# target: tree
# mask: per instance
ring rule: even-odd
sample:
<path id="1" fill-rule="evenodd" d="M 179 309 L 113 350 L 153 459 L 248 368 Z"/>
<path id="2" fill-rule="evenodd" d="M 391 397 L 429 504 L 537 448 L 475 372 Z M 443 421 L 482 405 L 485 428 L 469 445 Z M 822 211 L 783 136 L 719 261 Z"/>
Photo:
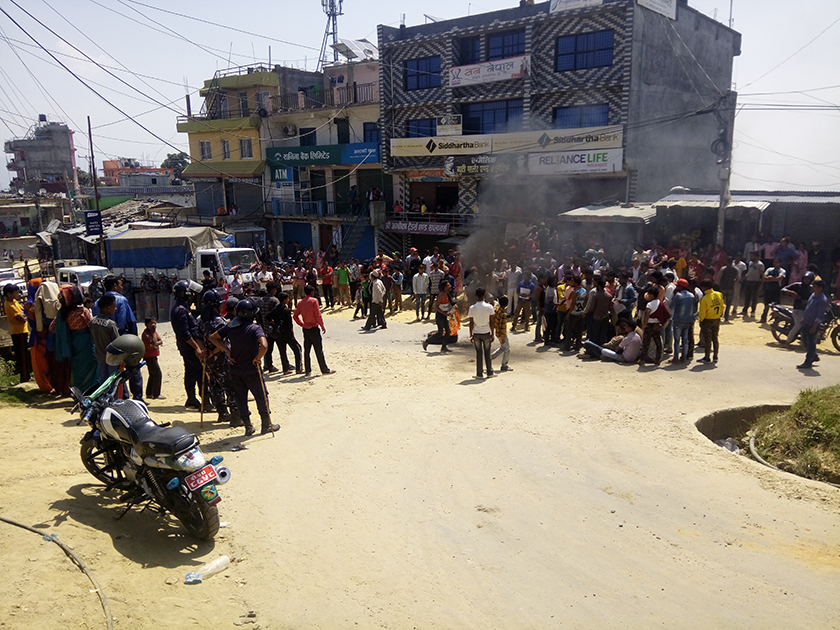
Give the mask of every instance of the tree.
<path id="1" fill-rule="evenodd" d="M 165 160 L 161 164 L 161 168 L 169 168 L 173 169 L 173 177 L 176 179 L 181 179 L 182 172 L 188 165 L 190 160 L 188 154 L 184 152 L 177 153 L 172 153 L 168 154 Z"/>
<path id="2" fill-rule="evenodd" d="M 77 171 L 79 186 L 87 188 L 93 187 L 93 181 L 91 177 L 89 172 L 77 167 Z M 101 180 L 97 177 L 97 184 L 101 186 Z"/>

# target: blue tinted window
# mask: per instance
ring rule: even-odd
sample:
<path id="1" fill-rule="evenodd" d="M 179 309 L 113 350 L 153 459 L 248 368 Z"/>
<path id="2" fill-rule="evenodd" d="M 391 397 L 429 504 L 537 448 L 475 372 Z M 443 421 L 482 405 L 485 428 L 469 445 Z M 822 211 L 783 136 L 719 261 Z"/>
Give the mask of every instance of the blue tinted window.
<path id="1" fill-rule="evenodd" d="M 408 137 L 421 137 L 436 136 L 436 118 L 426 118 L 424 119 L 416 119 L 408 121 L 407 130 Z"/>
<path id="2" fill-rule="evenodd" d="M 512 99 L 510 100 L 466 104 L 461 107 L 464 136 L 465 135 L 513 132 L 522 130 L 523 104 L 523 99 Z"/>
<path id="3" fill-rule="evenodd" d="M 558 129 L 583 128 L 608 126 L 609 108 L 608 104 L 567 107 L 556 109 L 554 117 L 554 127 Z"/>
<path id="4" fill-rule="evenodd" d="M 522 30 L 510 31 L 487 36 L 487 60 L 490 61 L 512 57 L 524 54 L 525 50 L 525 32 L 523 28 Z"/>
<path id="5" fill-rule="evenodd" d="M 481 62 L 481 41 L 479 36 L 465 38 L 460 40 L 460 65 L 466 65 L 473 64 Z"/>
<path id="6" fill-rule="evenodd" d="M 558 37 L 556 51 L 557 55 L 556 64 L 556 70 L 560 72 L 610 66 L 613 62 L 614 44 L 614 34 L 612 30 Z"/>
<path id="7" fill-rule="evenodd" d="M 439 87 L 441 84 L 441 58 L 438 56 L 406 61 L 406 90 L 424 89 L 434 87 Z"/>

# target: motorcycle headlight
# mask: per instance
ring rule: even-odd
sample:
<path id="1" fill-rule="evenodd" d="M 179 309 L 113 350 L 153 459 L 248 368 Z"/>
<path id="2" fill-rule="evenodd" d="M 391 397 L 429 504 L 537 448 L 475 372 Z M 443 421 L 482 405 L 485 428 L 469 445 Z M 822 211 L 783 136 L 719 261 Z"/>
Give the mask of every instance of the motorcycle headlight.
<path id="1" fill-rule="evenodd" d="M 206 461 L 202 452 L 198 449 L 192 449 L 175 458 L 175 468 L 185 471 L 190 472 L 196 471 L 202 468 L 206 465 Z"/>

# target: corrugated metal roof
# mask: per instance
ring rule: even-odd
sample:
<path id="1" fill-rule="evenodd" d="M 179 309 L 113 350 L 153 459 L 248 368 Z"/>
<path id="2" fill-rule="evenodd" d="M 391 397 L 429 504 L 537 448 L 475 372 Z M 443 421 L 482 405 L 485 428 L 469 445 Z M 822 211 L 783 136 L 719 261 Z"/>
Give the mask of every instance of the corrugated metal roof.
<path id="1" fill-rule="evenodd" d="M 671 201 L 667 198 L 654 203 L 655 206 L 668 208 L 679 207 L 704 208 L 719 208 L 719 199 L 709 200 L 687 200 L 683 198 L 677 199 Z M 737 200 L 733 199 L 727 206 L 728 209 L 740 208 L 764 210 L 769 207 L 771 202 L 765 201 L 746 201 L 739 199 Z"/>
<path id="2" fill-rule="evenodd" d="M 590 222 L 650 223 L 656 216 L 656 209 L 649 205 L 640 206 L 634 205 L 629 207 L 621 206 L 588 206 L 572 210 L 558 215 L 558 220 Z"/>
<path id="3" fill-rule="evenodd" d="M 790 194 L 774 192 L 763 193 L 759 192 L 741 193 L 736 192 L 731 195 L 733 203 L 755 202 L 774 203 L 819 204 L 840 204 L 840 193 L 835 193 L 824 195 Z M 687 193 L 669 195 L 656 202 L 656 205 L 665 205 L 664 202 L 685 201 L 713 202 L 717 204 L 720 196 L 716 194 L 707 194 Z"/>

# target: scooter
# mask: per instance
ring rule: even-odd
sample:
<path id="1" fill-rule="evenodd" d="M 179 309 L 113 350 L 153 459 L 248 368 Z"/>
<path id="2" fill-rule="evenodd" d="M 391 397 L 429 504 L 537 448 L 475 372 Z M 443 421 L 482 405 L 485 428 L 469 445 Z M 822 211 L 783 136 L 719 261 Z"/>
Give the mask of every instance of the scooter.
<path id="1" fill-rule="evenodd" d="M 230 480 L 231 474 L 228 468 L 220 465 L 223 457 L 217 456 L 207 461 L 199 446 L 199 440 L 183 428 L 155 423 L 150 417 L 146 405 L 140 401 L 119 399 L 118 392 L 143 365 L 144 343 L 137 335 L 124 335 L 114 340 L 107 348 L 106 361 L 111 366 L 123 365 L 125 369 L 110 376 L 99 388 L 87 396 L 74 387 L 71 391 L 81 413 L 81 420 L 87 422 L 90 428 L 80 442 L 82 464 L 93 476 L 108 487 L 126 491 L 123 498 L 129 505 L 115 518 L 120 519 L 135 505 L 146 502 L 146 507 L 153 505 L 161 513 L 169 511 L 180 521 L 191 535 L 200 539 L 212 539 L 219 529 L 218 503 L 221 499 L 217 486 Z"/>

